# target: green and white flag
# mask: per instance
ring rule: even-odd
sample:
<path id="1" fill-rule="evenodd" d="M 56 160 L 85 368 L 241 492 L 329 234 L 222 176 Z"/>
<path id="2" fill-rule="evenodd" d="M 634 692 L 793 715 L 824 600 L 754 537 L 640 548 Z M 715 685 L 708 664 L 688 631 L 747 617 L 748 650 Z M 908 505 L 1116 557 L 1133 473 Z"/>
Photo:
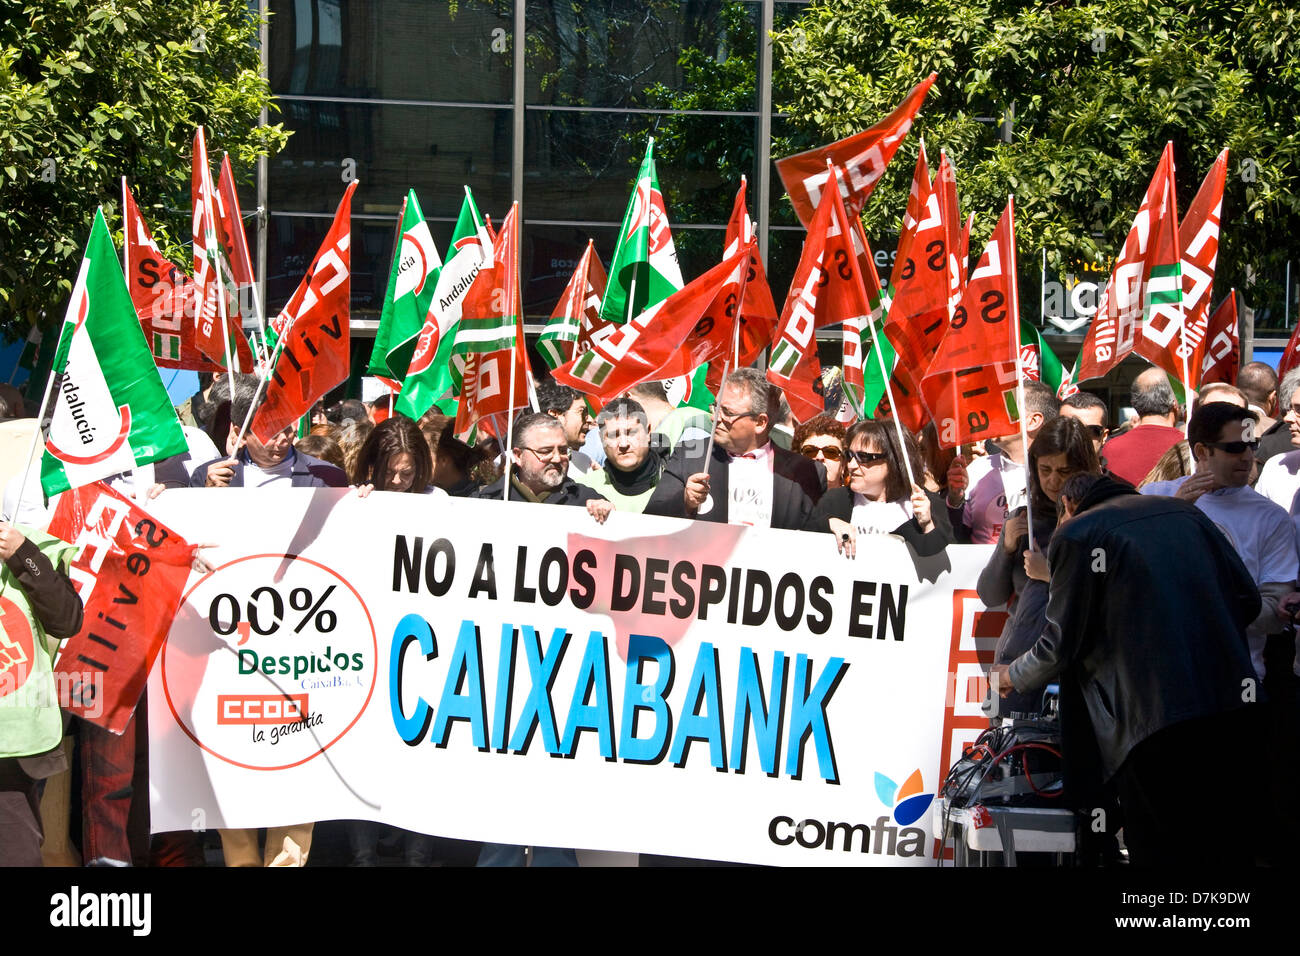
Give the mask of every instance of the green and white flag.
<path id="1" fill-rule="evenodd" d="M 55 381 L 51 421 L 41 465 L 42 487 L 48 496 L 187 451 L 187 444 L 135 312 L 102 212 L 98 210 L 62 328 L 52 371 Z"/>
<path id="2" fill-rule="evenodd" d="M 1027 377 L 1041 381 L 1059 393 L 1065 378 L 1064 370 L 1059 359 L 1034 326 L 1028 322 L 1022 320 L 1020 327 L 1021 363 Z"/>
<path id="3" fill-rule="evenodd" d="M 435 404 L 445 414 L 455 417 L 464 363 L 463 354 L 453 354 L 459 330 L 463 298 L 482 266 L 491 264 L 492 245 L 470 192 L 467 188 L 446 261 L 431 282 L 433 290 L 405 375 L 403 387 L 394 410 L 417 420 Z"/>
<path id="4" fill-rule="evenodd" d="M 651 136 L 626 210 L 610 270 L 600 314 L 601 320 L 621 324 L 661 302 L 683 288 L 684 284 L 658 179 L 653 152 L 654 140 Z M 666 383 L 668 401 L 672 404 L 708 408 L 713 398 L 706 385 L 707 365 L 702 365 L 690 376 L 671 379 Z"/>
<path id="5" fill-rule="evenodd" d="M 404 203 L 400 228 L 379 326 L 367 369 L 368 373 L 398 380 L 404 379 L 429 309 L 442 263 L 414 190 L 410 189 Z"/>
<path id="6" fill-rule="evenodd" d="M 650 138 L 623 221 L 611 267 L 600 316 L 605 321 L 622 324 L 681 289 L 684 285 L 657 176 L 653 154 L 653 138 Z"/>

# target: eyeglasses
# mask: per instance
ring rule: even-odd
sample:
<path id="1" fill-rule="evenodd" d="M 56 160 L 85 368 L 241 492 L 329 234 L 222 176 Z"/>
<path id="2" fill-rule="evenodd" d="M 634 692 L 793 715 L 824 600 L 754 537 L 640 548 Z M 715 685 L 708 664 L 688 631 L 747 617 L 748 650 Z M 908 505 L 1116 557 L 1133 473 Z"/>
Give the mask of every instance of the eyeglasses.
<path id="1" fill-rule="evenodd" d="M 886 460 L 887 456 L 885 452 L 873 452 L 857 450 L 848 452 L 848 457 L 863 467 Z"/>
<path id="2" fill-rule="evenodd" d="M 843 458 L 843 453 L 839 447 L 834 445 L 828 446 L 819 446 L 811 444 L 805 444 L 800 449 L 800 453 L 806 457 L 815 459 L 820 455 L 830 461 L 839 461 Z"/>
<path id="3" fill-rule="evenodd" d="M 751 411 L 733 413 L 720 406 L 715 402 L 710 405 L 710 414 L 716 416 L 720 422 L 728 425 L 744 418 L 756 418 L 762 413 Z"/>
<path id="4" fill-rule="evenodd" d="M 1256 451 L 1259 445 L 1259 439 L 1248 441 L 1203 442 L 1206 446 L 1223 451 L 1229 454 L 1236 455 L 1241 454 L 1247 450 Z"/>
<path id="5" fill-rule="evenodd" d="M 1101 425 L 1092 424 L 1083 426 L 1087 434 L 1093 439 L 1100 439 L 1104 437 L 1107 430 Z"/>
<path id="6" fill-rule="evenodd" d="M 564 458 L 568 458 L 570 454 L 570 449 L 565 445 L 560 445 L 540 449 L 526 448 L 521 449 L 531 453 L 540 460 L 548 460 L 557 457 Z"/>

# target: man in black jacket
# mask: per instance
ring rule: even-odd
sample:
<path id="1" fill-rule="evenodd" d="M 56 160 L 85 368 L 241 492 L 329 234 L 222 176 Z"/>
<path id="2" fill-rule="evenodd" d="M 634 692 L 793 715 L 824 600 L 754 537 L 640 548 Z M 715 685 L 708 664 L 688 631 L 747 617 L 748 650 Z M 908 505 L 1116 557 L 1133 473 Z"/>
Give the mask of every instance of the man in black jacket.
<path id="1" fill-rule="evenodd" d="M 668 461 L 663 475 L 644 513 L 794 530 L 803 530 L 820 495 L 821 481 L 811 460 L 778 447 L 769 440 L 780 399 L 760 370 L 746 368 L 731 372 L 724 381 L 717 404 L 713 451 L 706 464 L 707 441 L 682 442 Z"/>
<path id="2" fill-rule="evenodd" d="M 570 447 L 563 428 L 553 416 L 543 413 L 524 413 L 514 422 L 512 438 L 512 463 L 506 474 L 491 484 L 473 493 L 471 497 L 502 501 L 505 481 L 510 480 L 509 500 L 562 505 L 585 505 L 588 500 L 605 500 L 591 488 L 578 484 L 567 475 L 570 453 Z"/>
<path id="3" fill-rule="evenodd" d="M 1063 492 L 1069 517 L 1058 526 L 1049 551 L 1051 578 L 1046 630 L 1037 644 L 1010 664 L 993 667 L 993 684 L 1003 694 L 1040 688 L 1059 676 L 1062 686 L 1062 725 L 1068 766 L 1073 741 L 1086 742 L 1089 724 L 1096 742 L 1102 779 L 1112 781 L 1122 808 L 1126 843 L 1133 864 L 1251 864 L 1253 848 L 1241 840 L 1205 838 L 1203 824 L 1249 793 L 1257 793 L 1258 691 L 1244 631 L 1260 610 L 1259 593 L 1247 569 L 1214 523 L 1195 507 L 1177 499 L 1139 495 L 1125 484 L 1104 476 L 1077 476 Z"/>

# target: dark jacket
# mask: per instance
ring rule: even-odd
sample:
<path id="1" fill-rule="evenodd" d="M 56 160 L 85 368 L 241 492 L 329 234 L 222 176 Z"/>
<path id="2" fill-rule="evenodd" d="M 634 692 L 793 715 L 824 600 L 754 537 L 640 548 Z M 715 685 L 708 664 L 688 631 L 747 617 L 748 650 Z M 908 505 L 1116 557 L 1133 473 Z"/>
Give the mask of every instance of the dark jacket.
<path id="1" fill-rule="evenodd" d="M 994 663 L 1008 664 L 1033 646 L 1042 634 L 1046 623 L 1048 584 L 1028 577 L 1024 569 L 1023 553 L 1029 548 L 1029 537 L 1027 533 L 1020 536 L 1012 553 L 1008 553 L 1003 546 L 1007 527 L 1004 523 L 1002 531 L 986 565 L 979 577 L 976 589 L 981 600 L 988 608 L 1008 604 L 1008 617 L 996 646 Z M 1041 687 L 1027 693 L 1014 692 L 998 706 L 1001 713 L 1023 712 L 1036 713 L 1040 709 L 1042 694 Z M 1035 511 L 1035 535 L 1039 548 L 1046 554 L 1056 523 L 1056 514 L 1041 516 Z M 1024 507 L 1009 514 L 1008 519 L 1024 512 Z"/>
<path id="2" fill-rule="evenodd" d="M 579 484 L 566 476 L 558 488 L 549 494 L 542 504 L 585 506 L 588 500 L 605 500 L 602 496 L 590 488 Z M 489 500 L 502 500 L 505 474 L 491 484 L 480 488 L 470 493 L 467 497 Z M 528 501 L 512 481 L 509 496 L 510 501 Z"/>
<path id="3" fill-rule="evenodd" d="M 343 470 L 331 464 L 293 450 L 290 452 L 294 457 L 290 479 L 290 487 L 348 487 L 349 483 Z M 249 463 L 250 459 L 246 449 L 241 449 L 237 457 L 240 467 L 235 468 L 229 487 L 243 487 L 243 465 Z M 192 487 L 205 487 L 208 468 L 217 462 L 227 460 L 223 458 L 205 463 L 195 470 L 190 482 Z"/>
<path id="4" fill-rule="evenodd" d="M 1255 680 L 1244 629 L 1260 613 L 1260 596 L 1245 566 L 1217 527 L 1195 506 L 1174 498 L 1140 495 L 1121 482 L 1105 477 L 1085 496 L 1075 517 L 1057 528 L 1050 549 L 1051 583 L 1045 631 L 1034 647 L 1011 664 L 1009 677 L 1019 691 L 1040 688 L 1059 676 L 1063 694 L 1081 700 L 1097 742 L 1104 779 L 1112 777 L 1135 746 L 1167 726 L 1243 707 L 1243 689 Z"/>
<path id="5" fill-rule="evenodd" d="M 918 556 L 926 557 L 937 554 L 954 542 L 953 530 L 941 495 L 925 491 L 931 502 L 931 513 L 934 526 L 930 532 L 924 534 L 915 518 L 907 519 L 890 533 L 903 538 Z M 853 493 L 849 488 L 840 487 L 829 490 L 815 508 L 805 530 L 830 533 L 829 518 L 836 518 L 847 522 L 851 520 L 853 505 Z"/>
<path id="6" fill-rule="evenodd" d="M 713 506 L 707 513 L 691 515 L 687 513 L 683 495 L 687 478 L 704 470 L 704 459 L 707 449 L 707 440 L 681 442 L 668 460 L 663 474 L 645 509 L 645 514 L 690 518 L 726 524 L 728 517 L 728 479 L 730 458 L 727 452 L 715 444 L 707 465 Z M 811 460 L 773 445 L 773 485 L 771 527 L 789 530 L 804 530 L 820 494 L 820 485 L 816 470 Z"/>

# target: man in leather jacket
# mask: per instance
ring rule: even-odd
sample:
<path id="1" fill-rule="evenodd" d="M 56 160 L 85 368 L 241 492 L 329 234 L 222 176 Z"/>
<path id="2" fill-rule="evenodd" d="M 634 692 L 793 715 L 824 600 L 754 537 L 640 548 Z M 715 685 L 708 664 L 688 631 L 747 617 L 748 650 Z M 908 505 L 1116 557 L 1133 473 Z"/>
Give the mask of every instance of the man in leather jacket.
<path id="1" fill-rule="evenodd" d="M 1240 558 L 1212 521 L 1191 504 L 1172 498 L 1140 495 L 1121 482 L 1100 475 L 1075 499 L 1067 499 L 1067 513 L 1050 546 L 1051 587 L 1045 632 L 1035 646 L 1008 665 L 996 665 L 991 676 L 1000 693 L 1028 691 L 1060 678 L 1062 686 L 1062 728 L 1068 766 L 1073 741 L 1095 737 L 1102 779 L 1112 782 L 1120 800 L 1130 858 L 1137 865 L 1180 863 L 1252 863 L 1252 849 L 1239 841 L 1205 839 L 1200 830 L 1208 816 L 1255 789 L 1249 779 L 1259 772 L 1253 754 L 1258 745 L 1257 684 L 1244 633 L 1261 608 L 1259 592 Z M 1212 756 L 1233 754 L 1231 772 Z"/>

